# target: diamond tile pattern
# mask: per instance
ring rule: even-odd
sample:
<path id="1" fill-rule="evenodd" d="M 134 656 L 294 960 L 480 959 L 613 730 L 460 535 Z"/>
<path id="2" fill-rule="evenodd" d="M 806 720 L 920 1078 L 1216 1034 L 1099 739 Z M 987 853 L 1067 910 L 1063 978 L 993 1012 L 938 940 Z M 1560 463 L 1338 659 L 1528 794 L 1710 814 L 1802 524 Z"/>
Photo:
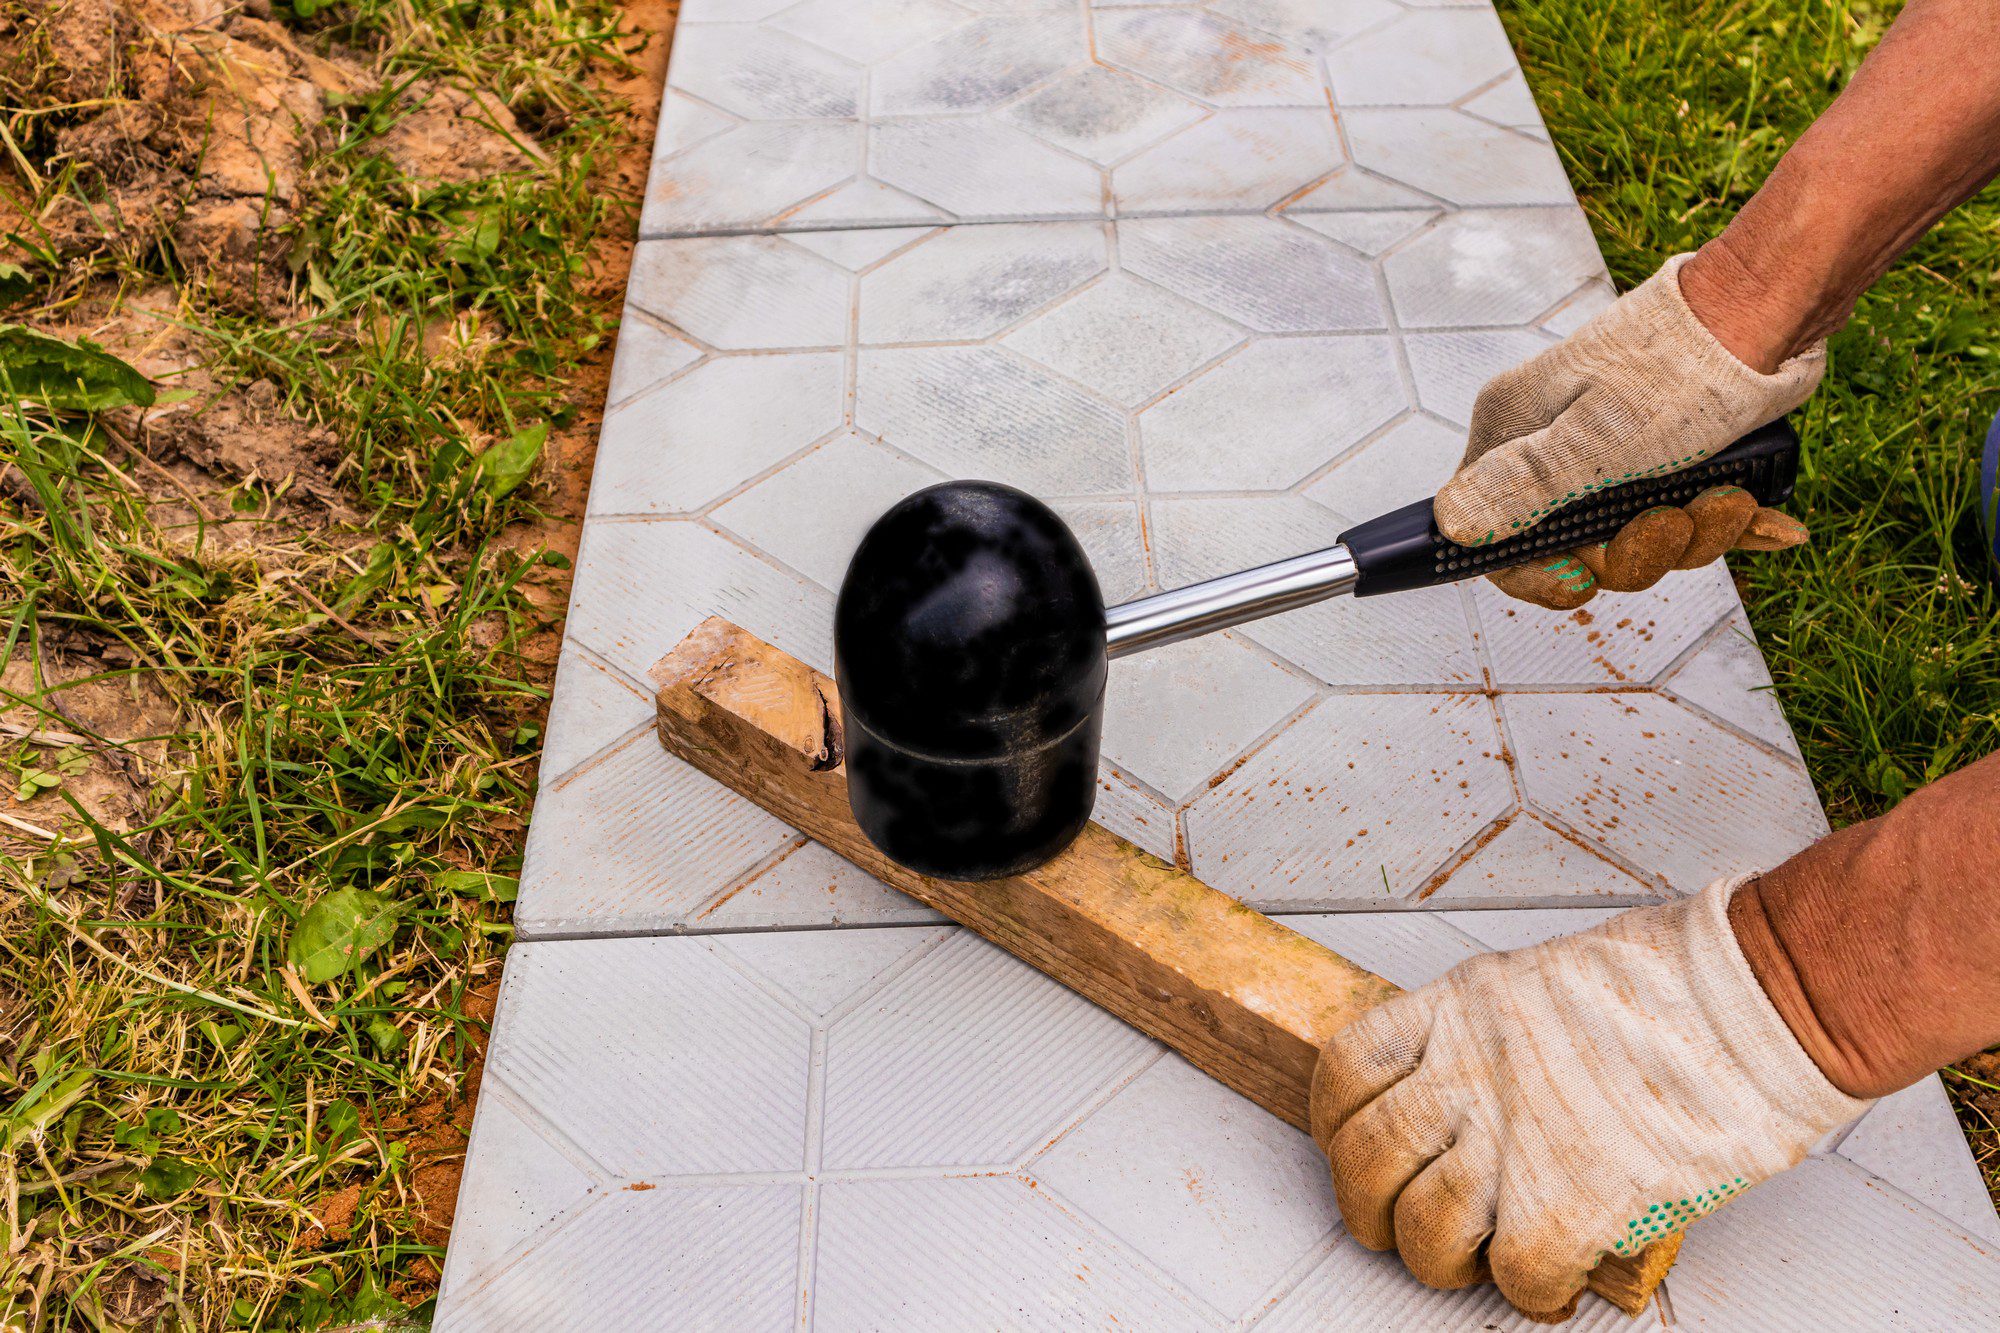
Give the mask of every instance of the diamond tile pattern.
<path id="1" fill-rule="evenodd" d="M 549 725 L 511 953 L 436 1324 L 441 1329 L 1526 1328 L 1491 1289 L 1432 1293 L 1343 1235 L 1310 1143 L 1068 991 L 819 847 L 664 753 L 652 736 L 644 670 L 706 614 L 725 614 L 824 671 L 837 583 L 867 522 L 898 497 L 948 476 L 994 477 L 1040 493 L 1075 529 L 1113 602 L 1328 544 L 1349 525 L 1431 493 L 1454 465 L 1479 385 L 1572 330 L 1611 298 L 1609 281 L 1490 7 L 1462 0 L 684 0 Z M 1419 985 L 1484 948 L 1516 948 L 1788 854 L 1826 826 L 1726 573 L 1714 568 L 1562 616 L 1503 601 L 1482 583 L 1308 608 L 1117 665 L 1096 812 L 1103 824 L 1403 985 Z M 1588 1300 L 1571 1328 L 1817 1328 L 1829 1309 L 1866 1326 L 1975 1327 L 2000 1299 L 2000 1227 L 1933 1083 L 1890 1099 L 1804 1166 L 1701 1225 L 1657 1310 L 1635 1324 Z"/>

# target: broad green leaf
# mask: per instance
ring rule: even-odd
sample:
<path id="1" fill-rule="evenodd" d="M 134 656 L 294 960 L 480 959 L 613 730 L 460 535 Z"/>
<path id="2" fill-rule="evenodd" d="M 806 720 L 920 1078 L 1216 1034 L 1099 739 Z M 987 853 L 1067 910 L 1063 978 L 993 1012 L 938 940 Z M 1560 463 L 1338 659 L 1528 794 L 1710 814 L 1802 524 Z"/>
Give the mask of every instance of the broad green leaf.
<path id="1" fill-rule="evenodd" d="M 134 368 L 85 338 L 73 345 L 16 324 L 0 324 L 0 383 L 18 399 L 37 402 L 58 410 L 93 411 L 124 406 L 151 406 L 156 399 L 152 384 Z"/>
<path id="2" fill-rule="evenodd" d="M 436 875 L 435 882 L 438 886 L 454 894 L 497 903 L 509 903 L 515 901 L 518 893 L 519 879 L 515 877 L 475 871 L 451 871 Z"/>
<path id="3" fill-rule="evenodd" d="M 34 291 L 37 284 L 26 269 L 15 263 L 0 263 L 0 308 L 19 302 Z"/>
<path id="4" fill-rule="evenodd" d="M 295 927 L 288 945 L 288 959 L 307 983 L 316 984 L 342 975 L 392 939 L 396 931 L 400 907 L 385 896 L 370 890 L 346 887 L 324 896 L 311 907 Z"/>
<path id="5" fill-rule="evenodd" d="M 478 456 L 476 465 L 483 485 L 495 499 L 502 498 L 518 488 L 531 474 L 548 435 L 548 423 L 537 423 L 490 447 Z"/>
<path id="6" fill-rule="evenodd" d="M 346 1144 L 359 1132 L 361 1123 L 360 1111 L 351 1103 L 343 1100 L 335 1102 L 327 1108 L 321 1120 L 324 1140 L 337 1147 Z"/>
<path id="7" fill-rule="evenodd" d="M 169 1156 L 156 1156 L 140 1176 L 141 1189 L 149 1197 L 157 1200 L 175 1197 L 192 1188 L 201 1179 L 201 1174 L 196 1168 L 177 1158 Z"/>
<path id="8" fill-rule="evenodd" d="M 408 1036 L 385 1016 L 378 1015 L 368 1022 L 367 1032 L 378 1053 L 386 1057 L 400 1053 L 407 1046 Z"/>

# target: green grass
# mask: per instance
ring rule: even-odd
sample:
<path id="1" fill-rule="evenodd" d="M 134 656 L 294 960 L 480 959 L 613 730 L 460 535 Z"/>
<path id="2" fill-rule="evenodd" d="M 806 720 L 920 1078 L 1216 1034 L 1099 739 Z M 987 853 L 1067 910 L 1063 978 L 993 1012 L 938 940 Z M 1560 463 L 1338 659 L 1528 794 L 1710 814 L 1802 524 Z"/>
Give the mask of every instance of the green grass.
<path id="1" fill-rule="evenodd" d="M 305 17 L 279 10 L 303 41 L 338 42 L 383 75 L 385 91 L 331 108 L 284 264 L 265 272 L 292 306 L 283 320 L 207 289 L 167 245 L 55 257 L 31 230 L 15 242 L 34 284 L 0 319 L 32 325 L 155 283 L 182 287 L 182 322 L 208 351 L 207 372 L 224 385 L 269 379 L 290 415 L 328 427 L 341 444 L 337 485 L 357 520 L 327 522 L 262 480 L 217 485 L 198 514 L 100 420 L 0 404 L 0 642 L 16 683 L 0 707 L 26 710 L 62 746 L 0 738 L 11 784 L 38 771 L 53 784 L 18 815 L 58 836 L 0 831 L 0 1330 L 119 1328 L 135 1304 L 172 1328 L 316 1328 L 418 1308 L 443 1248 L 417 1217 L 410 1117 L 452 1098 L 476 1031 L 465 1019 L 469 991 L 497 979 L 546 694 L 521 645 L 547 622 L 525 590 L 560 558 L 515 552 L 509 525 L 534 516 L 536 448 L 580 409 L 566 378 L 608 328 L 577 258 L 617 216 L 593 178 L 615 125 L 591 77 L 621 61 L 614 7 L 599 0 L 492 7 L 437 0 L 349 0 Z M 372 152 L 409 81 L 445 73 L 498 93 L 540 140 L 548 165 L 466 185 L 425 186 Z M 75 734 L 84 690 L 133 689 L 178 719 L 160 736 Z M 146 799 L 127 826 L 92 815 L 76 775 L 87 760 L 128 772 Z M 68 112 L 59 107 L 11 121 L 25 155 L 48 154 Z M 97 649 L 106 669 L 56 685 L 44 669 L 59 644 Z M 455 320 L 481 333 L 474 354 L 442 355 L 424 332 Z M 48 172 L 37 213 L 55 191 L 94 189 L 74 167 Z M 351 1226 L 319 1232 L 334 1197 L 355 1205 Z"/>
<path id="2" fill-rule="evenodd" d="M 1731 558 L 1781 701 L 1835 825 L 1878 815 L 1911 789 L 2000 746 L 2000 600 L 1959 565 L 1952 539 L 1974 504 L 1978 448 L 2000 402 L 2000 190 L 1990 189 L 1942 223 L 1864 299 L 1850 327 L 1832 341 L 1827 382 L 1799 416 L 1806 454 L 1794 511 L 1813 528 L 1813 543 L 1796 553 Z M 1837 93 L 1895 12 L 1897 6 L 1817 0 L 1500 0 L 1500 7 L 1556 143 L 1618 282 L 1631 287 L 1673 253 L 1696 248 L 1720 230 L 1790 144 Z M 2000 1135 L 1968 1101 L 1961 1114 L 2000 1198 Z"/>

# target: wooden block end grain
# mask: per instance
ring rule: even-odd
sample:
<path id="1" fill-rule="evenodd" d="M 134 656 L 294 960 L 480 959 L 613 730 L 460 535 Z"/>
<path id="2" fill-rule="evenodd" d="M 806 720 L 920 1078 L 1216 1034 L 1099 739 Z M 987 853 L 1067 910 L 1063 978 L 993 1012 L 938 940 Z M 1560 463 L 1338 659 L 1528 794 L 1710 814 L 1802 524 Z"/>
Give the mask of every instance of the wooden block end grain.
<path id="1" fill-rule="evenodd" d="M 1392 984 L 1091 823 L 1063 855 L 1028 874 L 974 884 L 926 878 L 891 861 L 869 842 L 851 817 L 841 761 L 841 710 L 832 680 L 726 620 L 711 617 L 653 668 L 659 735 L 666 749 L 873 875 L 989 939 L 1173 1049 L 1202 1070 L 1294 1125 L 1305 1128 L 1312 1067 L 1324 1042 L 1353 1018 L 1398 992 Z M 1644 1308 L 1672 1260 L 1672 1247 L 1661 1241 L 1630 1262 L 1610 1257 L 1592 1274 L 1592 1288 L 1631 1314 Z"/>

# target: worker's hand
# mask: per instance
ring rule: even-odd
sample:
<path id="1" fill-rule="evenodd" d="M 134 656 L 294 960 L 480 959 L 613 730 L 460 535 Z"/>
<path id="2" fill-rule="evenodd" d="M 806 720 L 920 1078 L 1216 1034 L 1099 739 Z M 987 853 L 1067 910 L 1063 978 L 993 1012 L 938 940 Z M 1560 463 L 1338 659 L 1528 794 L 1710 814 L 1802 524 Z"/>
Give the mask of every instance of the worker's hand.
<path id="1" fill-rule="evenodd" d="M 1585 493 L 1634 479 L 1675 472 L 1706 458 L 1804 402 L 1825 371 L 1823 342 L 1764 375 L 1736 358 L 1702 323 L 1682 296 L 1678 272 L 1689 256 L 1676 256 L 1653 277 L 1612 304 L 1564 341 L 1489 381 L 1476 399 L 1468 443 L 1458 471 L 1436 495 L 1434 511 L 1440 531 L 1460 545 L 1481 545 L 1511 536 Z M 1599 590 L 1634 591 L 1650 586 L 1670 570 L 1699 567 L 1733 548 L 1770 551 L 1804 542 L 1805 527 L 1734 488 L 1715 488 L 1683 508 L 1665 507 L 1639 515 L 1610 541 L 1491 575 L 1503 592 L 1556 610 L 1579 606 Z"/>
<path id="2" fill-rule="evenodd" d="M 1310 1103 L 1311 1131 L 1329 1159 L 1338 1203 L 1350 1233 L 1370 1249 L 1396 1248 L 1414 1276 L 1435 1287 L 1456 1288 L 1491 1278 L 1510 1301 L 1526 1312 L 1555 1316 L 1570 1308 L 1591 1269 L 1606 1252 L 1631 1255 L 1768 1176 L 1794 1165 L 1825 1132 L 1860 1115 L 1871 1104 L 1840 1093 L 1814 1065 L 1765 995 L 1735 940 L 1726 912 L 1736 881 L 1724 881 L 1691 899 L 1628 911 L 1597 929 L 1515 952 L 1475 956 L 1435 982 L 1372 1010 L 1329 1041 L 1316 1064 Z"/>

